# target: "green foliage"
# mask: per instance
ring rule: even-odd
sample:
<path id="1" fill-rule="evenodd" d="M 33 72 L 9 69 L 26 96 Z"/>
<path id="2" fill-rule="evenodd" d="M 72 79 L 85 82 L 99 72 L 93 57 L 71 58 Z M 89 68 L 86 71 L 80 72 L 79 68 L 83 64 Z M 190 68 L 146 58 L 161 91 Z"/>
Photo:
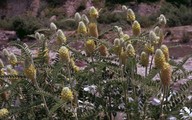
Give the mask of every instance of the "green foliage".
<path id="1" fill-rule="evenodd" d="M 168 25 L 171 27 L 173 26 L 186 25 L 190 25 L 192 22 L 192 9 L 187 7 L 183 5 L 181 5 L 178 7 L 174 5 L 169 3 L 165 3 L 160 9 L 160 13 L 166 14 L 164 15 L 167 16 L 168 21 Z"/>
<path id="2" fill-rule="evenodd" d="M 17 56 L 18 61 L 16 66 L 11 65 L 12 70 L 8 70 L 7 67 L 12 60 L 8 57 L 8 63 L 0 70 L 0 83 L 1 87 L 0 92 L 1 96 L 2 108 L 8 109 L 9 113 L 5 118 L 9 120 L 13 118 L 21 120 L 34 119 L 44 120 L 51 119 L 78 119 L 82 120 L 89 119 L 112 119 L 116 116 L 122 113 L 121 118 L 125 117 L 130 120 L 151 119 L 166 119 L 170 116 L 174 116 L 180 119 L 179 113 L 183 106 L 190 108 L 187 97 L 190 93 L 189 89 L 192 85 L 192 80 L 188 78 L 192 73 L 191 71 L 187 71 L 183 66 L 192 55 L 186 56 L 179 64 L 171 60 L 165 64 L 170 64 L 172 69 L 172 75 L 167 78 L 173 81 L 168 84 L 164 84 L 160 82 L 164 76 L 158 77 L 162 73 L 162 69 L 153 68 L 153 59 L 150 61 L 148 66 L 144 67 L 140 65 L 140 54 L 144 49 L 146 42 L 154 45 L 157 50 L 161 45 L 160 41 L 155 41 L 158 35 L 150 37 L 150 31 L 155 29 L 146 30 L 136 36 L 132 35 L 124 37 L 126 35 L 119 26 L 113 26 L 107 31 L 104 30 L 99 33 L 106 34 L 110 31 L 113 35 L 111 39 L 115 36 L 116 40 L 113 45 L 107 38 L 98 38 L 90 36 L 87 34 L 77 33 L 66 35 L 67 41 L 62 41 L 58 44 L 54 44 L 59 40 L 64 38 L 64 34 L 59 37 L 58 30 L 61 33 L 57 26 L 38 30 L 39 31 L 32 35 L 37 41 L 31 46 L 19 41 L 10 43 L 22 51 Z M 157 21 L 156 26 L 157 24 L 162 31 L 165 25 L 162 21 Z M 73 47 L 73 44 L 79 44 L 80 41 L 84 46 Z M 83 67 L 77 66 L 78 61 L 84 62 Z M 110 52 L 105 56 L 101 56 L 101 51 Z M 140 26 L 138 25 L 131 30 L 141 30 Z M 19 20 L 15 22 L 21 26 L 25 24 Z M 107 49 L 100 50 L 100 45 L 105 45 Z M 140 73 L 139 69 L 145 70 L 145 74 Z M 153 53 L 148 55 L 152 58 L 156 55 Z M 51 59 L 49 53 L 56 54 Z M 184 84 L 180 84 L 184 79 L 188 80 Z M 96 22 L 97 18 L 92 18 L 92 22 Z M 179 83 L 177 90 L 174 85 Z M 73 22 L 74 24 L 74 19 L 67 19 Z M 35 55 L 34 50 L 39 51 Z M 127 21 L 132 25 L 132 21 Z M 16 70 L 17 74 L 12 71 Z M 91 40 L 94 42 L 86 42 Z M 126 26 L 123 23 L 122 27 Z M 120 51 L 116 48 L 121 48 Z M 88 53 L 92 50 L 94 52 Z M 76 68 L 81 68 L 80 70 Z"/>
<path id="3" fill-rule="evenodd" d="M 22 38 L 26 36 L 27 35 L 34 33 L 35 30 L 39 29 L 42 25 L 39 20 L 34 17 L 17 17 L 13 19 L 12 25 L 12 29 L 15 30 L 19 38 Z"/>
<path id="4" fill-rule="evenodd" d="M 167 0 L 165 1 L 172 3 L 170 4 L 174 4 L 178 6 L 183 5 L 188 6 L 192 4 L 191 1 L 192 0 L 181 0 L 177 1 L 173 0 Z"/>

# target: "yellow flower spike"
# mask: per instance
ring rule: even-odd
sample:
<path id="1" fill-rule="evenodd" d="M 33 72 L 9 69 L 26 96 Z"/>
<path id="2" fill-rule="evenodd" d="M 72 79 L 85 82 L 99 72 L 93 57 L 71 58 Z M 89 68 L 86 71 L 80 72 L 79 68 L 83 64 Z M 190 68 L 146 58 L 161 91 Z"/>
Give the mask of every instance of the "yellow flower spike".
<path id="1" fill-rule="evenodd" d="M 3 49 L 3 55 L 7 58 L 8 58 L 10 54 L 7 50 L 8 49 Z"/>
<path id="2" fill-rule="evenodd" d="M 131 22 L 135 21 L 136 17 L 135 18 L 135 14 L 132 9 L 128 9 L 127 12 L 127 20 Z"/>
<path id="3" fill-rule="evenodd" d="M 120 46 L 114 46 L 113 51 L 115 54 L 119 56 L 121 53 L 121 51 L 124 49 Z"/>
<path id="4" fill-rule="evenodd" d="M 124 64 L 124 66 L 127 62 L 127 57 L 128 59 L 127 52 L 122 50 L 119 56 L 120 64 Z"/>
<path id="5" fill-rule="evenodd" d="M 13 66 L 15 66 L 17 63 L 18 62 L 16 57 L 14 53 L 10 53 L 9 59 L 9 63 Z"/>
<path id="6" fill-rule="evenodd" d="M 36 69 L 34 65 L 35 64 L 30 63 L 29 65 L 25 65 L 24 72 L 25 76 L 33 82 L 35 81 L 36 77 Z M 25 64 L 26 64 L 26 63 L 25 62 Z"/>
<path id="7" fill-rule="evenodd" d="M 93 37 L 98 38 L 98 33 L 97 24 L 95 23 L 90 23 L 88 26 L 88 35 Z"/>
<path id="8" fill-rule="evenodd" d="M 140 58 L 140 62 L 142 66 L 147 67 L 149 63 L 149 57 L 147 53 L 146 52 L 142 52 Z"/>
<path id="9" fill-rule="evenodd" d="M 164 64 L 160 72 L 161 80 L 162 85 L 165 86 L 169 86 L 170 85 L 172 72 L 171 71 L 171 65 L 170 67 L 169 63 L 164 63 Z"/>
<path id="10" fill-rule="evenodd" d="M 166 62 L 170 61 L 169 60 L 169 50 L 167 46 L 165 45 L 161 45 L 160 49 L 161 49 L 165 57 Z"/>
<path id="11" fill-rule="evenodd" d="M 65 35 L 61 29 L 59 29 L 56 34 L 56 41 L 57 39 L 56 43 L 59 45 L 63 45 L 61 44 L 66 43 L 66 36 Z"/>
<path id="12" fill-rule="evenodd" d="M 1 110 L 0 108 L 0 118 L 2 118 L 8 115 L 9 113 L 9 112 L 6 108 L 2 108 Z"/>
<path id="13" fill-rule="evenodd" d="M 82 16 L 82 20 L 87 26 L 89 24 L 89 20 L 87 16 L 84 14 Z"/>
<path id="14" fill-rule="evenodd" d="M 127 34 L 124 34 L 123 36 L 123 40 L 128 41 L 128 39 L 131 37 Z"/>
<path id="15" fill-rule="evenodd" d="M 150 31 L 149 34 L 149 39 L 154 45 L 158 44 L 159 38 L 155 33 L 154 31 Z"/>
<path id="16" fill-rule="evenodd" d="M 126 50 L 128 57 L 134 57 L 135 55 L 135 50 L 133 46 L 131 45 L 133 44 L 128 44 L 126 48 Z"/>
<path id="17" fill-rule="evenodd" d="M 76 11 L 74 18 L 75 21 L 77 22 L 81 21 L 81 15 L 77 12 Z"/>
<path id="18" fill-rule="evenodd" d="M 100 55 L 103 56 L 107 56 L 109 54 L 108 51 L 107 47 L 105 45 L 101 45 L 98 50 L 99 50 Z"/>
<path id="19" fill-rule="evenodd" d="M 70 59 L 70 64 L 72 67 L 75 66 L 75 63 L 73 58 Z"/>
<path id="20" fill-rule="evenodd" d="M 165 62 L 165 57 L 162 51 L 163 50 L 157 49 L 155 53 L 154 59 L 155 67 L 160 69 L 164 66 L 163 65 L 166 61 Z"/>
<path id="21" fill-rule="evenodd" d="M 73 99 L 73 94 L 71 90 L 67 87 L 64 87 L 61 92 L 61 98 L 63 101 L 68 102 L 72 101 L 74 98 Z"/>
<path id="22" fill-rule="evenodd" d="M 96 48 L 96 46 L 94 40 L 90 39 L 88 39 L 85 44 L 85 51 L 87 55 L 87 56 L 91 56 L 94 52 Z"/>
<path id="23" fill-rule="evenodd" d="M 154 53 L 154 45 L 153 47 L 150 43 L 146 43 L 144 47 L 144 51 L 148 54 L 149 54 L 149 55 Z"/>
<path id="24" fill-rule="evenodd" d="M 4 64 L 1 58 L 0 60 L 0 69 L 4 67 Z"/>
<path id="25" fill-rule="evenodd" d="M 165 16 L 162 14 L 161 14 L 158 19 L 159 20 L 158 23 L 162 26 L 166 25 L 167 21 Z"/>
<path id="26" fill-rule="evenodd" d="M 93 6 L 91 8 L 90 6 L 89 12 L 90 18 L 95 19 L 99 17 L 99 13 L 97 9 Z"/>
<path id="27" fill-rule="evenodd" d="M 66 46 L 61 46 L 58 52 L 59 52 L 59 56 L 61 60 L 61 61 L 69 63 L 67 62 L 70 62 L 70 54 L 68 48 L 64 47 Z"/>
<path id="28" fill-rule="evenodd" d="M 50 24 L 50 30 L 55 31 L 57 30 L 57 26 L 52 22 Z"/>
<path id="29" fill-rule="evenodd" d="M 73 66 L 73 70 L 76 72 L 78 72 L 80 70 L 78 66 L 74 65 L 76 66 Z"/>
<path id="30" fill-rule="evenodd" d="M 132 31 L 134 36 L 136 36 L 140 35 L 141 31 L 141 27 L 138 21 L 135 20 L 132 25 Z"/>
<path id="31" fill-rule="evenodd" d="M 78 27 L 77 32 L 80 34 L 87 34 L 87 29 L 85 24 L 83 23 L 85 22 L 80 21 Z"/>

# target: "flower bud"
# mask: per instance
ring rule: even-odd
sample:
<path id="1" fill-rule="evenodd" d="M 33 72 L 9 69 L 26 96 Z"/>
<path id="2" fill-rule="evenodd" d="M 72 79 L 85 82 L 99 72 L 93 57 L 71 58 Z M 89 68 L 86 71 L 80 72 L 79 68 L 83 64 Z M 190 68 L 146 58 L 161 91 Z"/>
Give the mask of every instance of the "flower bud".
<path id="1" fill-rule="evenodd" d="M 82 16 L 82 20 L 87 26 L 89 24 L 89 20 L 87 16 L 84 14 Z"/>
<path id="2" fill-rule="evenodd" d="M 169 60 L 169 50 L 167 46 L 165 45 L 161 45 L 160 49 L 161 49 L 165 57 L 166 62 L 170 61 Z"/>
<path id="3" fill-rule="evenodd" d="M 63 45 L 61 44 L 66 43 L 66 37 L 62 30 L 60 29 L 59 29 L 56 34 L 57 39 L 56 43 L 60 45 Z"/>
<path id="4" fill-rule="evenodd" d="M 84 23 L 85 22 L 80 21 L 78 27 L 77 32 L 80 34 L 87 34 L 87 29 Z"/>
<path id="5" fill-rule="evenodd" d="M 126 50 L 128 57 L 134 57 L 135 55 L 135 50 L 133 46 L 131 45 L 133 44 L 128 44 L 126 48 Z"/>
<path id="6" fill-rule="evenodd" d="M 50 25 L 50 30 L 55 31 L 57 30 L 57 27 L 52 21 Z"/>
<path id="7" fill-rule="evenodd" d="M 88 26 L 88 35 L 93 37 L 98 38 L 98 33 L 97 24 L 95 23 L 90 23 Z"/>
<path id="8" fill-rule="evenodd" d="M 72 101 L 73 99 L 73 93 L 72 92 L 68 87 L 64 87 L 61 92 L 61 99 L 66 102 Z"/>
<path id="9" fill-rule="evenodd" d="M 141 32 L 141 28 L 139 23 L 137 23 L 139 22 L 135 20 L 132 25 L 132 31 L 134 36 L 136 36 L 140 35 Z"/>
<path id="10" fill-rule="evenodd" d="M 150 43 L 146 43 L 144 47 L 144 51 L 148 54 L 149 54 L 149 55 L 154 53 L 154 45 L 153 47 Z"/>
<path id="11" fill-rule="evenodd" d="M 125 41 L 129 41 L 127 40 L 131 37 L 127 34 L 124 34 L 123 36 L 123 40 Z"/>
<path id="12" fill-rule="evenodd" d="M 7 58 L 8 58 L 10 54 L 9 53 L 7 50 L 8 49 L 3 49 L 3 55 Z"/>
<path id="13" fill-rule="evenodd" d="M 39 32 L 35 32 L 35 38 L 38 40 L 40 40 L 40 33 Z"/>
<path id="14" fill-rule="evenodd" d="M 109 54 L 106 46 L 105 45 L 101 45 L 99 48 L 99 51 L 100 55 L 105 56 L 107 56 Z"/>
<path id="15" fill-rule="evenodd" d="M 114 42 L 114 46 L 120 46 L 120 39 L 119 38 L 115 38 Z"/>
<path id="16" fill-rule="evenodd" d="M 165 57 L 162 51 L 163 50 L 157 49 L 155 53 L 154 59 L 155 67 L 161 69 L 162 68 L 164 63 L 165 63 Z"/>
<path id="17" fill-rule="evenodd" d="M 9 63 L 13 66 L 15 66 L 17 63 L 17 59 L 14 53 L 10 53 L 9 59 Z"/>
<path id="18" fill-rule="evenodd" d="M 128 9 L 127 12 L 127 20 L 131 22 L 135 21 L 135 14 L 132 9 Z"/>
<path id="19" fill-rule="evenodd" d="M 140 58 L 140 62 L 142 66 L 147 67 L 149 63 L 149 56 L 144 52 L 142 52 Z"/>
<path id="20" fill-rule="evenodd" d="M 75 65 L 74 67 L 73 65 L 73 69 L 75 72 L 79 72 L 79 67 Z"/>
<path id="21" fill-rule="evenodd" d="M 97 10 L 94 6 L 90 7 L 89 13 L 90 17 L 90 18 L 95 19 L 99 17 L 99 14 Z"/>
<path id="22" fill-rule="evenodd" d="M 59 50 L 59 54 L 60 58 L 63 62 L 68 62 L 66 63 L 70 62 L 70 55 L 69 51 L 65 46 L 61 46 Z"/>
<path id="23" fill-rule="evenodd" d="M 163 26 L 166 25 L 167 21 L 164 15 L 162 13 L 158 19 L 159 20 L 158 23 Z"/>
<path id="24" fill-rule="evenodd" d="M 159 38 L 155 33 L 154 31 L 150 31 L 149 34 L 149 39 L 154 45 L 157 44 L 158 44 Z"/>
<path id="25" fill-rule="evenodd" d="M 45 40 L 45 35 L 44 34 L 40 34 L 40 39 L 41 41 Z"/>
<path id="26" fill-rule="evenodd" d="M 10 75 L 18 75 L 18 72 L 14 69 L 10 67 L 7 67 L 7 73 Z M 17 78 L 10 78 L 9 80 L 13 83 L 16 79 L 17 81 Z"/>
<path id="27" fill-rule="evenodd" d="M 158 36 L 159 36 L 160 30 L 159 26 L 156 26 L 154 29 L 155 34 Z"/>
<path id="28" fill-rule="evenodd" d="M 90 39 L 88 39 L 85 44 L 85 51 L 87 55 L 87 56 L 91 56 L 94 52 L 96 48 L 96 46 L 94 40 Z"/>
<path id="29" fill-rule="evenodd" d="M 81 20 L 81 15 L 77 12 L 76 11 L 74 18 L 75 21 L 78 22 Z"/>
<path id="30" fill-rule="evenodd" d="M 125 12 L 127 12 L 127 8 L 124 4 L 122 7 L 122 11 Z"/>
<path id="31" fill-rule="evenodd" d="M 170 67 L 169 63 L 164 63 L 164 64 L 160 72 L 161 80 L 162 85 L 165 86 L 169 86 L 170 85 L 172 72 L 171 71 L 171 65 Z"/>
<path id="32" fill-rule="evenodd" d="M 1 58 L 0 60 L 0 69 L 4 67 L 4 64 Z"/>

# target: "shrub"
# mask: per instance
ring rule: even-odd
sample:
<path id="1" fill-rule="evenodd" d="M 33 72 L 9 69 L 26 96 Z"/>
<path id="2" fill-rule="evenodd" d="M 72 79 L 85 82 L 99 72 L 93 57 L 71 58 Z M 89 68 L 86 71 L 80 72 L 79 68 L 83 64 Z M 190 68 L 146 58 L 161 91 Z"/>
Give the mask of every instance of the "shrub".
<path id="1" fill-rule="evenodd" d="M 160 12 L 158 13 L 162 13 L 165 14 L 166 18 L 167 16 L 168 21 L 168 25 L 171 26 L 187 25 L 190 25 L 192 22 L 192 8 L 189 8 L 183 5 L 181 5 L 178 7 L 174 5 L 169 3 L 165 3 L 165 5 L 164 3 L 160 9 Z"/>
<path id="2" fill-rule="evenodd" d="M 12 23 L 12 29 L 15 30 L 19 38 L 23 38 L 27 35 L 34 33 L 34 31 L 40 28 L 41 26 L 42 28 L 42 25 L 38 19 L 34 17 L 29 17 L 25 16 L 27 17 L 19 17 L 13 18 Z"/>

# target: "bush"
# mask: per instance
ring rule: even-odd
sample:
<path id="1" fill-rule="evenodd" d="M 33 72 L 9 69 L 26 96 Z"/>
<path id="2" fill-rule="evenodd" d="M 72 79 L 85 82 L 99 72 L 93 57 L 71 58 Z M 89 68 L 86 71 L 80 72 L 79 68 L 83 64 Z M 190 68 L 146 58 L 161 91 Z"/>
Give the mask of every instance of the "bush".
<path id="1" fill-rule="evenodd" d="M 42 28 L 42 25 L 38 19 L 34 17 L 29 17 L 25 16 L 27 17 L 19 17 L 13 18 L 12 23 L 12 29 L 15 30 L 19 38 L 23 38 L 27 35 L 34 33 L 34 31 L 40 28 L 41 26 Z"/>
<path id="2" fill-rule="evenodd" d="M 12 28 L 12 24 L 11 20 L 7 19 L 2 19 L 4 20 L 0 20 L 0 28 L 3 29 L 4 29 L 8 30 Z"/>
<path id="3" fill-rule="evenodd" d="M 170 3 L 178 6 L 183 5 L 187 6 L 191 5 L 191 0 L 166 0 L 167 2 L 171 2 Z"/>
<path id="4" fill-rule="evenodd" d="M 181 5 L 178 7 L 174 5 L 169 3 L 166 3 L 160 8 L 160 12 L 158 13 L 162 13 L 167 17 L 168 21 L 168 24 L 170 27 L 182 25 L 190 25 L 192 22 L 192 9 L 187 7 L 183 5 Z"/>

